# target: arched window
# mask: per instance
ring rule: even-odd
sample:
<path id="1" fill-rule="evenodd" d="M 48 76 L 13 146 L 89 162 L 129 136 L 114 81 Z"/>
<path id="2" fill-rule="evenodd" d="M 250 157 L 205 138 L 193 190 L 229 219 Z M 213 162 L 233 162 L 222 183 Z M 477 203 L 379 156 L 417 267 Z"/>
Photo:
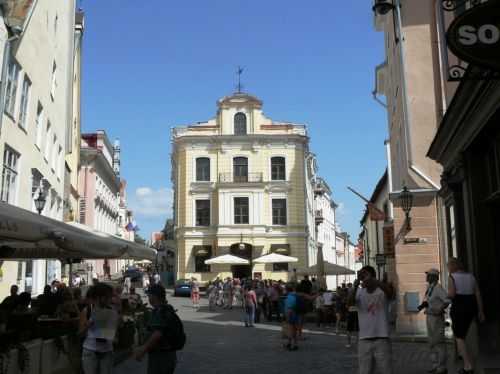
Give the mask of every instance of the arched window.
<path id="1" fill-rule="evenodd" d="M 210 181 L 210 159 L 205 157 L 201 157 L 196 159 L 196 181 Z"/>
<path id="2" fill-rule="evenodd" d="M 235 157 L 233 160 L 233 181 L 236 182 L 248 182 L 248 159 L 245 157 Z"/>
<path id="3" fill-rule="evenodd" d="M 286 162 L 284 157 L 272 157 L 271 160 L 271 180 L 286 180 Z"/>
<path id="4" fill-rule="evenodd" d="M 234 135 L 246 135 L 247 133 L 247 121 L 246 116 L 245 114 L 240 112 L 241 113 L 237 113 L 234 117 Z"/>

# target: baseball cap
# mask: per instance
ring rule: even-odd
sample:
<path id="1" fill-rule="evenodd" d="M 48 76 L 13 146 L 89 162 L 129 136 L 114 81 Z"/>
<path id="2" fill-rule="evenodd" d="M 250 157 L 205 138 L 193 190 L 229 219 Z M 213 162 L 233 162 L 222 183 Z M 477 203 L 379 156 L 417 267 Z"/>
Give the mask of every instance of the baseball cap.
<path id="1" fill-rule="evenodd" d="M 158 284 L 157 284 L 150 286 L 148 289 L 147 294 L 150 295 L 159 297 L 161 299 L 165 299 L 166 297 L 166 292 L 164 287 Z"/>
<path id="2" fill-rule="evenodd" d="M 426 274 L 435 275 L 439 275 L 439 273 L 440 273 L 438 269 L 433 268 L 429 269 L 426 273 Z"/>

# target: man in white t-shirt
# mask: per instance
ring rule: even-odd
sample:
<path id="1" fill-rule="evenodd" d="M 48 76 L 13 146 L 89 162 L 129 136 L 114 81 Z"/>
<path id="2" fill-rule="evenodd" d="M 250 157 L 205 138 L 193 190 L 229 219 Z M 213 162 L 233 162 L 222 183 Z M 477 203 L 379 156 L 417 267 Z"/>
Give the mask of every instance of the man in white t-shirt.
<path id="1" fill-rule="evenodd" d="M 365 266 L 358 273 L 358 277 L 354 283 L 354 290 L 349 296 L 348 305 L 357 306 L 359 322 L 359 339 L 358 348 L 359 374 L 371 374 L 378 371 L 380 373 L 389 374 L 393 374 L 392 361 L 392 349 L 389 337 L 388 310 L 388 299 L 393 295 L 387 295 L 388 289 L 380 282 L 376 278 L 376 273 L 374 268 L 370 266 Z M 362 288 L 359 287 L 362 281 Z"/>

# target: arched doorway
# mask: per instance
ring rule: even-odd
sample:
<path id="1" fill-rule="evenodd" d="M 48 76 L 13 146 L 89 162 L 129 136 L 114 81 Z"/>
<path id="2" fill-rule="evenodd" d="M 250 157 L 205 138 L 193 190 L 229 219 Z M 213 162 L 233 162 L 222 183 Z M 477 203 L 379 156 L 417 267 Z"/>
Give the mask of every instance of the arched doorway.
<path id="1" fill-rule="evenodd" d="M 241 279 L 246 278 L 252 278 L 252 254 L 253 246 L 250 244 L 244 243 L 244 248 L 241 244 L 243 243 L 237 243 L 230 246 L 230 254 L 246 259 L 250 261 L 250 265 L 232 265 L 231 269 L 233 276 L 233 278 L 237 278 Z"/>

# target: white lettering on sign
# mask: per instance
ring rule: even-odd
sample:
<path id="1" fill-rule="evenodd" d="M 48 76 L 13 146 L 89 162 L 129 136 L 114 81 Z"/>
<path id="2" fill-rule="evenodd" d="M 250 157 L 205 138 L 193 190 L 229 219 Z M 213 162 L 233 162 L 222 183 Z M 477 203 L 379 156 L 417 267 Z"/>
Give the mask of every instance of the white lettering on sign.
<path id="1" fill-rule="evenodd" d="M 485 24 L 478 28 L 474 26 L 468 25 L 461 26 L 458 31 L 459 37 L 459 41 L 462 45 L 469 46 L 475 45 L 479 42 L 489 45 L 495 44 L 500 41 L 500 31 L 498 27 L 494 25 L 490 24 Z"/>

